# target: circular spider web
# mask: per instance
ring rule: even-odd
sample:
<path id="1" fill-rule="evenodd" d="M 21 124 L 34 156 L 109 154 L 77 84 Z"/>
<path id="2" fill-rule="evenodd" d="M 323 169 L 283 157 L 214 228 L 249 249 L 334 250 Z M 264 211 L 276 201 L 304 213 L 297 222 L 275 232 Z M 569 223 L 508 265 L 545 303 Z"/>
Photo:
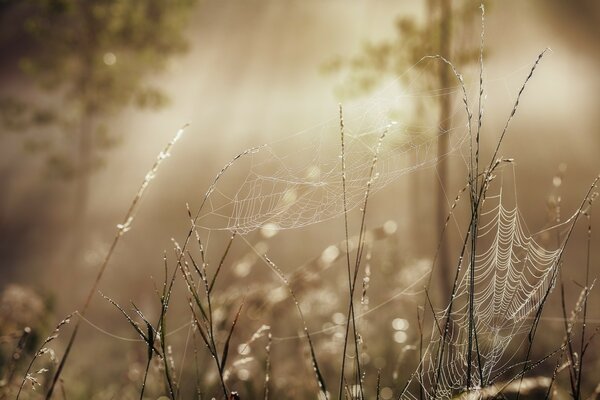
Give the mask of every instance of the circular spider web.
<path id="1" fill-rule="evenodd" d="M 484 387 L 491 384 L 519 362 L 516 358 L 518 352 L 532 326 L 535 314 L 554 281 L 555 272 L 560 258 L 561 248 L 548 250 L 535 239 L 536 235 L 528 233 L 526 225 L 517 205 L 507 206 L 506 194 L 500 189 L 498 194 L 487 197 L 480 215 L 474 271 L 474 300 L 473 309 L 476 338 L 473 345 L 471 367 L 468 367 L 469 351 L 469 319 L 470 263 L 465 256 L 464 262 L 450 313 L 450 306 L 436 313 L 432 339 L 422 360 L 421 371 L 416 381 L 426 389 L 428 397 L 445 398 L 450 398 L 465 389 L 469 372 L 472 387 Z M 448 316 L 448 332 L 445 338 L 443 333 Z M 406 392 L 404 398 L 416 398 L 411 394 Z"/>

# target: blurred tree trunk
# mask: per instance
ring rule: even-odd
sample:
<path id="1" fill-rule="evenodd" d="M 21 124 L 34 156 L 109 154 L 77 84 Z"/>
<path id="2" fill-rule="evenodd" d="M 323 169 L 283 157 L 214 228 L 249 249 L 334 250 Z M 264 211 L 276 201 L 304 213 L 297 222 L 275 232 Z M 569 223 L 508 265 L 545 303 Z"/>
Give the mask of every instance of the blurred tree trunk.
<path id="1" fill-rule="evenodd" d="M 448 211 L 446 197 L 444 192 L 447 187 L 449 171 L 447 155 L 449 150 L 449 139 L 448 132 L 451 126 L 451 99 L 450 95 L 440 96 L 439 133 L 437 151 L 438 159 L 436 180 L 435 184 L 438 189 L 434 207 L 435 223 L 434 232 L 441 232 L 444 226 Z M 451 47 L 451 31 L 452 9 L 451 0 L 438 0 L 440 17 L 439 36 L 439 54 L 449 60 L 452 60 Z M 440 236 L 440 248 L 438 257 L 439 269 L 441 271 L 442 287 L 445 291 L 442 298 L 450 295 L 452 284 L 452 277 L 451 266 L 449 262 L 449 238 Z M 440 65 L 439 74 L 439 88 L 444 89 L 450 87 L 450 69 L 445 65 Z"/>

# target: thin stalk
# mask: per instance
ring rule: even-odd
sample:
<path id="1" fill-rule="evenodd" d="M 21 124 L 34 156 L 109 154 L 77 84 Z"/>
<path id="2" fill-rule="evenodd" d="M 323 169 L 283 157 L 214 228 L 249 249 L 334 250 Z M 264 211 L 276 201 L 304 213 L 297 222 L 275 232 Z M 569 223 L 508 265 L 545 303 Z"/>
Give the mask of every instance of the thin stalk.
<path id="1" fill-rule="evenodd" d="M 492 167 L 497 162 L 496 158 L 509 126 L 518 108 L 521 96 L 539 63 L 542 58 L 548 49 L 546 49 L 539 54 L 518 93 L 512 110 L 507 120 L 499 138 L 495 149 L 491 158 L 489 166 L 478 194 L 472 199 L 473 203 L 472 220 L 469 229 L 473 231 L 471 237 L 471 269 L 469 299 L 469 329 L 468 350 L 467 373 L 467 389 L 470 389 L 472 383 L 471 378 L 471 364 L 473 344 L 473 337 L 477 341 L 475 328 L 474 313 L 474 267 L 478 218 L 481 201 L 487 182 L 491 177 Z M 480 352 L 476 351 L 479 358 L 479 370 L 482 384 L 484 383 L 481 365 Z M 478 136 L 480 127 L 478 123 Z M 482 8 L 482 19 L 484 14 Z M 480 58 L 482 53 L 480 49 Z M 480 97 L 482 92 L 480 88 Z"/>
<path id="2" fill-rule="evenodd" d="M 376 393 L 376 400 L 380 400 L 381 382 L 381 372 L 382 371 L 378 370 L 377 378 Z"/>
<path id="3" fill-rule="evenodd" d="M 222 365 L 220 361 L 219 356 L 214 340 L 211 339 L 209 334 L 203 332 L 203 330 L 198 317 L 190 301 L 189 305 L 192 313 L 193 319 L 212 357 L 215 362 L 217 368 L 221 386 L 224 394 L 224 398 L 228 399 L 229 394 L 226 386 L 222 372 Z"/>
<path id="4" fill-rule="evenodd" d="M 221 258 L 217 268 L 209 286 L 208 293 L 212 292 L 215 283 L 220 271 L 222 266 L 223 266 L 225 259 L 229 252 L 233 243 L 234 239 L 236 235 L 235 231 L 231 234 L 230 239 L 224 252 Z"/>
<path id="5" fill-rule="evenodd" d="M 581 384 L 582 380 L 585 342 L 587 319 L 587 311 L 589 288 L 589 278 L 591 258 L 591 239 L 592 235 L 591 212 L 591 207 L 585 214 L 588 222 L 587 237 L 586 271 L 585 284 L 585 296 L 583 306 L 583 318 L 580 341 L 580 354 L 576 388 L 576 399 L 581 399 Z"/>
<path id="6" fill-rule="evenodd" d="M 342 109 L 340 104 L 340 124 L 342 177 L 343 193 L 345 233 L 346 256 L 349 288 L 349 309 L 347 314 L 346 327 L 342 357 L 342 363 L 340 381 L 339 399 L 341 399 L 343 388 L 345 364 L 346 353 L 349 333 L 350 321 L 352 324 L 354 340 L 355 360 L 355 365 L 361 399 L 364 398 L 364 394 L 361 377 L 360 354 L 358 347 L 358 335 L 356 326 L 354 306 L 354 294 L 364 242 L 363 238 L 364 232 L 364 225 L 366 213 L 366 205 L 373 177 L 374 168 L 381 143 L 381 139 L 378 143 L 376 155 L 374 157 L 367 186 L 365 197 L 365 203 L 362 210 L 362 220 L 359 232 L 359 242 L 354 270 L 354 274 L 351 273 L 350 260 L 349 238 L 348 215 L 346 193 L 346 174 L 344 134 L 344 125 Z"/>
<path id="7" fill-rule="evenodd" d="M 316 376 L 319 389 L 324 396 L 326 400 L 329 399 L 324 378 L 318 364 L 314 347 L 307 324 L 298 299 L 295 294 L 288 280 L 281 270 L 270 258 L 263 254 L 261 257 L 269 267 L 287 287 L 298 312 L 303 325 L 303 330 L 306 336 L 309 346 L 312 365 Z"/>
<path id="8" fill-rule="evenodd" d="M 345 150 L 345 140 L 344 127 L 343 110 L 341 104 L 339 106 L 340 133 L 341 143 L 341 164 L 342 186 L 343 200 L 344 222 L 344 228 L 346 252 L 346 259 L 349 291 L 352 292 L 352 280 L 349 241 L 348 212 L 347 206 L 346 173 Z M 338 400 L 342 400 L 342 397 L 344 385 L 344 377 L 349 331 L 350 322 L 352 322 L 354 335 L 356 340 L 356 325 L 355 327 L 353 300 L 350 296 L 349 309 L 347 317 L 342 356 L 342 361 L 340 374 L 339 391 Z"/>
<path id="9" fill-rule="evenodd" d="M 196 230 L 196 225 L 201 216 L 202 211 L 209 198 L 216 189 L 217 184 L 221 178 L 228 170 L 231 166 L 241 158 L 245 157 L 245 156 L 257 153 L 263 146 L 250 148 L 235 156 L 226 164 L 221 169 L 216 175 L 211 184 L 206 192 L 198 209 L 191 221 L 191 227 L 187 234 L 182 247 L 178 249 L 177 261 L 176 262 L 177 265 L 174 271 L 170 286 L 172 288 L 175 276 L 178 269 L 182 265 L 182 260 L 186 251 L 192 236 Z M 157 331 L 162 332 L 162 324 L 164 321 L 160 318 Z"/>
<path id="10" fill-rule="evenodd" d="M 423 353 L 423 336 L 422 317 L 418 307 L 417 309 L 417 317 L 419 337 L 419 364 L 418 368 L 419 380 L 422 381 L 423 374 L 424 370 L 424 366 L 422 361 Z M 422 385 L 419 385 L 419 400 L 423 400 L 425 396 L 425 393 Z M 379 390 L 378 393 L 379 395 Z"/>
<path id="11" fill-rule="evenodd" d="M 224 369 L 230 338 L 240 313 L 237 314 L 224 349 L 223 355 L 220 357 L 215 340 L 212 305 L 210 287 L 205 272 L 206 261 L 202 250 L 201 253 L 203 265 L 202 270 L 188 251 L 188 256 L 200 278 L 203 281 L 207 300 L 207 312 L 203 307 L 195 284 L 189 270 L 187 260 L 179 263 L 181 273 L 186 281 L 188 290 L 193 297 L 203 318 L 202 321 L 205 326 L 203 331 L 200 321 L 190 301 L 190 306 L 192 313 L 193 320 L 198 328 L 203 340 L 215 362 L 224 396 L 227 400 L 229 396 L 229 392 L 225 383 L 224 374 Z M 233 235 L 225 252 L 227 253 L 233 239 Z M 202 243 L 198 237 L 200 249 L 203 249 Z M 214 283 L 219 271 L 217 271 L 212 282 Z M 224 254 L 221 260 L 221 266 L 226 254 Z"/>
<path id="12" fill-rule="evenodd" d="M 264 400 L 269 400 L 269 384 L 270 380 L 271 360 L 270 355 L 271 351 L 272 339 L 272 335 L 269 330 L 268 336 L 268 340 L 267 344 L 265 348 L 266 354 L 265 372 L 264 393 L 264 397 L 263 395 Z"/>
<path id="13" fill-rule="evenodd" d="M 563 317 L 565 332 L 567 347 L 567 351 L 569 366 L 569 381 L 571 388 L 571 392 L 575 399 L 575 388 L 576 365 L 575 354 L 572 343 L 571 330 L 572 332 L 572 324 L 569 323 L 567 316 L 564 285 L 561 272 L 561 287 L 560 285 L 561 293 L 561 305 Z"/>
<path id="14" fill-rule="evenodd" d="M 591 185 L 578 208 L 568 231 L 559 250 L 557 258 L 553 268 L 550 284 L 547 289 L 542 299 L 534 317 L 534 319 L 528 335 L 529 341 L 524 364 L 524 372 L 527 367 L 531 353 L 534 340 L 543 309 L 549 295 L 556 282 L 556 281 L 566 246 L 569 241 L 581 214 L 593 191 L 600 180 L 600 174 L 594 180 Z M 517 394 L 517 400 L 519 399 L 520 390 Z"/>
<path id="15" fill-rule="evenodd" d="M 464 257 L 469 241 L 471 231 L 470 227 L 466 235 L 465 235 L 458 260 L 456 271 L 452 287 L 450 303 L 447 308 L 447 315 L 442 336 L 438 350 L 438 363 L 435 382 L 434 381 L 433 398 L 437 398 L 437 393 L 439 382 L 441 376 L 442 364 L 444 352 L 444 343 L 446 342 L 450 327 L 450 322 L 455 298 L 458 287 L 458 283 Z M 489 177 L 482 182 L 478 205 L 481 205 L 485 199 L 485 194 L 490 181 Z M 491 176 L 491 173 L 500 165 L 500 161 L 498 161 L 492 165 L 487 175 Z M 480 208 L 476 208 L 472 211 L 469 226 L 473 225 L 476 215 L 473 213 Z"/>
<path id="16" fill-rule="evenodd" d="M 167 158 L 172 147 L 179 140 L 188 124 L 179 129 L 174 137 L 159 154 L 151 169 L 146 175 L 143 182 L 129 207 L 121 224 L 117 225 L 117 230 L 107 253 L 101 265 L 79 313 L 83 317 L 85 317 L 93 297 L 97 291 L 101 280 L 113 255 L 118 243 L 123 235 L 130 230 L 133 221 L 138 207 L 145 191 L 156 174 L 162 161 Z M 82 319 L 78 319 L 75 325 L 62 358 L 60 361 L 51 383 L 45 397 L 46 400 L 50 400 L 52 396 L 55 386 L 59 379 L 76 339 Z"/>
<path id="17" fill-rule="evenodd" d="M 48 350 L 45 346 L 49 343 L 57 338 L 59 334 L 61 329 L 64 325 L 69 324 L 74 313 L 70 314 L 58 323 L 51 335 L 47 337 L 37 350 L 34 356 L 30 362 L 25 372 L 24 378 L 21 382 L 16 398 L 18 400 L 30 372 L 35 362 L 41 355 L 45 354 Z"/>

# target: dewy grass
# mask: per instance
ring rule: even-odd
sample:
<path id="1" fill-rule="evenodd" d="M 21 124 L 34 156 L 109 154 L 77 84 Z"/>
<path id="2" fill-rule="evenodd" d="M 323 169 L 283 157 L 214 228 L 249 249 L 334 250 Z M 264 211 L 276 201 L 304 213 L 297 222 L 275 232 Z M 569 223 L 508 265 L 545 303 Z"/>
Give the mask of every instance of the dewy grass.
<path id="1" fill-rule="evenodd" d="M 486 167 L 480 171 L 482 161 L 480 144 L 483 115 L 484 80 L 483 76 L 484 32 L 484 10 L 482 6 L 479 60 L 479 84 L 476 129 L 472 125 L 473 115 L 462 76 L 451 62 L 440 55 L 428 57 L 436 59 L 452 70 L 461 88 L 470 142 L 466 185 L 458 192 L 442 229 L 442 241 L 450 220 L 465 191 L 469 190 L 469 226 L 462 240 L 449 300 L 440 318 L 429 296 L 429 287 L 434 271 L 432 266 L 421 309 L 417 310 L 418 334 L 418 367 L 409 377 L 398 398 L 417 398 L 409 392 L 411 383 L 417 381 L 419 399 L 437 399 L 451 395 L 460 398 L 495 398 L 505 394 L 518 397 L 526 393 L 528 387 L 542 388 L 548 399 L 562 364 L 561 360 L 566 357 L 571 396 L 581 400 L 584 357 L 597 330 L 591 336 L 587 330 L 589 294 L 594 282 L 590 275 L 591 223 L 591 208 L 600 176 L 594 180 L 573 218 L 569 221 L 565 237 L 559 244 L 558 255 L 548 274 L 550 283 L 545 287 L 538 304 L 532 307 L 532 323 L 528 328 L 524 360 L 512 363 L 491 376 L 485 373 L 478 328 L 476 280 L 479 230 L 483 206 L 496 171 L 511 160 L 497 157 L 526 87 L 547 50 L 538 55 L 521 87 Z M 157 290 L 160 303 L 160 313 L 155 324 L 150 323 L 140 308 L 132 303 L 133 317 L 112 299 L 101 295 L 122 313 L 146 347 L 145 367 L 139 392 L 140 400 L 147 395 L 152 359 L 159 358 L 163 384 L 160 390 L 172 400 L 183 398 L 183 373 L 176 373 L 172 352 L 166 340 L 170 333 L 167 322 L 176 280 L 181 276 L 186 289 L 196 370 L 194 388 L 196 396 L 204 398 L 202 383 L 209 367 L 216 372 L 212 390 L 221 392 L 224 400 L 239 399 L 236 389 L 227 378 L 233 368 L 234 337 L 244 322 L 245 298 L 224 316 L 217 317 L 217 296 L 221 286 L 216 284 L 227 268 L 229 254 L 237 237 L 248 243 L 247 238 L 232 228 L 227 244 L 214 270 L 209 268 L 204 245 L 198 232 L 198 222 L 221 178 L 239 159 L 257 152 L 261 148 L 252 148 L 237 155 L 218 172 L 201 201 L 195 214 L 188 208 L 190 228 L 181 246 L 175 241 L 175 265 L 170 271 L 166 253 L 164 257 L 165 276 L 161 291 Z M 339 376 L 338 400 L 389 399 L 388 387 L 383 387 L 384 376 L 378 367 L 374 389 L 371 393 L 365 379 L 370 367 L 362 358 L 363 344 L 357 328 L 354 300 L 367 239 L 366 215 L 373 182 L 377 177 L 378 157 L 386 132 L 382 132 L 375 148 L 360 204 L 360 220 L 355 249 L 351 249 L 347 192 L 345 127 L 341 105 L 339 115 L 341 158 L 341 175 L 345 240 L 338 247 L 342 249 L 335 259 L 344 259 L 348 284 L 348 306 L 343 323 L 341 365 L 332 372 Z M 532 351 L 543 310 L 560 274 L 564 253 L 581 215 L 587 218 L 587 255 L 584 287 L 569 319 L 562 282 L 561 288 L 565 338 L 559 347 L 533 361 Z M 450 338 L 456 303 L 456 297 L 463 277 L 467 283 L 465 372 L 453 388 L 443 388 L 444 356 L 453 351 Z M 300 317 L 303 335 L 307 339 L 316 385 L 319 397 L 327 399 L 331 396 L 326 385 L 327 368 L 323 368 L 323 359 L 327 354 L 318 354 L 306 315 L 290 282 L 281 269 L 266 254 L 258 254 L 286 287 Z M 141 198 L 160 165 L 182 133 L 183 127 L 161 153 L 145 178 L 116 233 L 112 243 L 80 312 L 84 316 L 105 272 L 120 238 L 130 229 Z M 269 327 L 264 363 L 264 381 L 259 386 L 260 395 L 266 400 L 279 396 L 276 390 L 283 390 L 272 383 L 278 369 L 272 369 L 272 335 Z M 76 340 L 81 318 L 75 324 L 64 354 L 48 387 L 45 399 L 50 399 Z M 28 367 L 17 394 L 18 399 L 26 382 L 38 382 L 31 372 L 36 360 L 48 351 L 46 345 L 56 337 L 62 326 L 68 322 L 66 317 L 35 354 Z M 525 375 L 555 356 L 557 361 L 551 377 L 539 380 Z M 432 314 L 431 332 L 440 342 L 424 343 L 425 313 Z M 197 342 L 207 349 L 211 365 L 199 362 Z M 428 355 L 433 366 L 433 376 L 426 382 L 425 360 Z M 575 338 L 574 329 L 579 314 L 583 319 L 580 335 Z M 194 256 L 190 249 L 194 236 L 197 242 L 200 258 Z M 353 372 L 345 363 L 353 356 Z M 350 339 L 353 349 L 347 354 Z M 463 263 L 468 260 L 468 267 L 465 272 Z"/>
<path id="2" fill-rule="evenodd" d="M 70 323 L 73 314 L 70 314 L 58 323 L 54 330 L 42 343 L 38 350 L 36 351 L 27 368 L 18 390 L 16 398 L 18 400 L 21 393 L 27 381 L 31 382 L 33 389 L 37 384 L 39 387 L 39 383 L 31 371 L 37 359 L 45 354 L 50 354 L 51 358 L 55 356 L 52 350 L 46 346 L 59 337 L 62 327 Z M 46 369 L 40 369 L 35 374 L 38 375 L 47 371 Z"/>
<path id="3" fill-rule="evenodd" d="M 475 301 L 474 294 L 474 271 L 477 235 L 477 227 L 481 205 L 495 169 L 499 166 L 502 160 L 496 160 L 497 155 L 512 120 L 518 108 L 521 96 L 546 50 L 544 50 L 537 58 L 519 91 L 514 105 L 499 138 L 489 164 L 483 175 L 479 191 L 471 189 L 471 219 L 468 233 L 465 237 L 458 262 L 449 305 L 447 311 L 447 315 L 442 338 L 440 342 L 438 360 L 438 371 L 433 390 L 433 398 L 436 398 L 442 371 L 442 363 L 444 352 L 444 346 L 449 332 L 451 315 L 462 264 L 468 243 L 470 243 L 470 266 L 469 271 L 470 275 L 469 310 L 469 324 L 466 380 L 465 385 L 468 392 L 472 387 L 471 375 L 473 344 L 477 347 L 477 334 L 475 326 L 474 305 Z M 463 88 L 464 100 L 468 121 L 472 120 L 464 87 L 461 76 L 450 62 L 442 57 L 438 57 L 444 62 L 450 65 Z M 485 384 L 483 377 L 482 368 L 479 350 L 475 350 L 478 361 L 478 369 L 481 385 Z M 470 171 L 469 177 L 479 177 L 478 171 Z M 477 138 L 475 154 L 479 154 L 479 138 Z M 470 182 L 472 188 L 475 187 L 476 178 Z M 484 93 L 480 88 L 479 97 Z M 469 121 L 469 132 L 472 126 Z M 479 134 L 479 122 L 478 124 L 478 136 Z"/>
<path id="4" fill-rule="evenodd" d="M 524 363 L 523 371 L 520 377 L 523 377 L 529 365 L 531 353 L 535 339 L 535 337 L 544 306 L 556 282 L 566 247 L 570 240 L 580 216 L 586 205 L 593 197 L 593 193 L 597 186 L 600 179 L 600 174 L 593 182 L 581 203 L 580 207 L 578 209 L 560 248 L 559 256 L 553 268 L 551 283 L 548 287 L 538 308 L 535 313 L 534 320 L 528 335 L 528 345 Z M 570 344 L 570 339 L 567 340 Z"/>
<path id="5" fill-rule="evenodd" d="M 359 344 L 359 338 L 356 326 L 356 321 L 354 307 L 354 295 L 364 247 L 364 242 L 366 214 L 371 187 L 374 179 L 376 179 L 375 170 L 381 145 L 386 134 L 387 130 L 383 132 L 378 140 L 370 169 L 365 192 L 364 200 L 361 210 L 361 222 L 359 230 L 358 245 L 354 267 L 354 271 L 351 272 L 349 240 L 348 215 L 346 196 L 346 171 L 344 137 L 344 122 L 341 104 L 339 109 L 340 119 L 341 155 L 342 188 L 343 192 L 344 214 L 344 225 L 348 279 L 349 289 L 349 309 L 346 316 L 346 328 L 344 338 L 344 344 L 342 354 L 342 361 L 340 374 L 339 399 L 341 400 L 344 386 L 344 377 L 346 354 L 349 333 L 350 321 L 352 324 L 352 330 L 354 338 L 355 364 L 356 368 L 357 384 L 359 388 L 359 398 L 364 399 L 364 393 L 362 381 L 363 375 L 361 370 Z"/>
<path id="6" fill-rule="evenodd" d="M 306 320 L 302 311 L 299 301 L 294 292 L 287 278 L 278 266 L 264 254 L 264 259 L 269 266 L 286 286 L 294 303 L 303 324 L 303 330 L 308 342 L 311 357 L 311 361 L 320 392 L 324 397 L 327 400 L 329 397 L 324 377 L 318 362 L 314 345 L 310 335 Z"/>
<path id="7" fill-rule="evenodd" d="M 130 230 L 139 204 L 146 190 L 150 183 L 154 178 L 162 162 L 168 157 L 173 146 L 181 137 L 187 125 L 178 130 L 176 134 L 160 153 L 150 170 L 145 177 L 126 213 L 122 223 L 117 225 L 117 230 L 107 253 L 99 269 L 95 279 L 91 287 L 79 313 L 84 318 L 88 309 L 115 250 L 122 236 Z M 51 399 L 55 386 L 59 379 L 76 339 L 81 321 L 81 319 L 78 319 L 69 339 L 65 352 L 60 362 L 46 395 L 47 400 Z"/>

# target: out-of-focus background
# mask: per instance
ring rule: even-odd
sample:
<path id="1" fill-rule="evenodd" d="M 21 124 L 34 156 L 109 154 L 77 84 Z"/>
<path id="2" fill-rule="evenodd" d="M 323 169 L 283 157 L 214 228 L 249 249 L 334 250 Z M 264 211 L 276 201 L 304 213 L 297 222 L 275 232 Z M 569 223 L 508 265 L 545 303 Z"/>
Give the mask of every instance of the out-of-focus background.
<path id="1" fill-rule="evenodd" d="M 232 157 L 250 147 L 267 143 L 282 163 L 297 152 L 298 135 L 335 160 L 339 133 L 319 129 L 321 123 L 337 124 L 339 102 L 344 105 L 348 131 L 356 120 L 370 127 L 371 102 L 385 103 L 387 95 L 402 95 L 403 107 L 394 118 L 409 130 L 435 133 L 441 128 L 460 136 L 465 124 L 459 87 L 451 72 L 444 79 L 441 64 L 420 57 L 435 54 L 449 57 L 463 74 L 473 107 L 476 111 L 480 15 L 477 2 L 455 1 L 449 13 L 435 1 L 243 1 L 22 1 L 0 0 L 0 303 L 0 336 L 31 324 L 43 338 L 64 315 L 80 308 L 117 227 L 156 156 L 182 125 L 191 123 L 148 187 L 130 230 L 121 240 L 99 289 L 125 306 L 131 300 L 154 317 L 157 303 L 153 281 L 161 282 L 163 252 L 173 252 L 171 238 L 182 241 L 189 227 L 186 204 L 196 210 L 216 174 Z M 528 85 L 499 155 L 515 159 L 503 172 L 518 192 L 518 204 L 531 232 L 540 231 L 554 220 L 557 201 L 564 220 L 574 213 L 600 168 L 599 4 L 594 1 L 511 1 L 485 3 L 485 100 L 481 158 L 488 160 L 529 69 L 541 51 L 550 47 Z M 441 164 L 431 162 L 409 172 L 412 154 L 406 151 L 405 172 L 373 194 L 367 217 L 368 228 L 384 227 L 384 238 L 374 244 L 370 273 L 371 305 L 386 304 L 369 315 L 414 322 L 418 298 L 392 297 L 411 282 L 409 265 L 419 277 L 430 265 L 439 242 L 440 218 L 466 181 L 465 145 L 455 150 L 450 142 Z M 334 218 L 288 230 L 255 229 L 233 245 L 221 290 L 234 302 L 237 294 L 264 287 L 266 297 L 278 278 L 256 259 L 251 244 L 270 255 L 287 275 L 300 274 L 306 263 L 345 238 L 340 213 Z M 121 315 L 98 295 L 83 327 L 84 335 L 67 376 L 80 378 L 72 393 L 110 392 L 139 381 L 138 363 L 145 348 L 122 339 L 136 337 Z M 337 261 L 306 289 L 307 307 L 317 315 L 311 331 L 336 323 L 338 313 L 344 313 L 345 265 Z M 371 344 L 376 369 L 393 368 L 384 376 L 387 387 L 406 376 L 395 372 L 416 336 L 411 325 L 404 337 L 388 322 Z M 583 224 L 576 229 L 564 261 L 565 280 L 571 304 L 580 292 L 586 259 L 586 230 Z M 302 328 L 291 303 L 281 303 L 264 313 L 246 316 L 250 325 L 271 324 L 274 337 L 293 336 Z M 228 186 L 242 185 L 257 167 L 264 174 L 283 170 L 276 162 L 259 165 L 241 162 L 227 171 Z M 227 244 L 227 226 L 207 223 L 208 257 L 214 265 Z M 445 262 L 452 264 L 465 228 L 465 213 L 459 210 L 449 227 Z M 305 357 L 301 340 L 274 341 L 274 360 Z M 289 399 L 306 395 L 298 381 L 275 387 Z M 592 276 L 597 277 L 599 253 L 594 230 L 591 258 Z M 173 327 L 186 323 L 184 312 L 173 315 Z M 321 335 L 323 354 L 337 354 Z M 357 232 L 359 212 L 351 211 L 351 227 Z M 442 274 L 435 298 L 442 306 Z M 335 376 L 338 357 L 325 370 Z M 434 140 L 428 154 L 432 161 L 438 149 Z M 561 322 L 547 324 L 561 336 Z M 313 379 L 300 361 L 300 375 Z M 386 341 L 397 356 L 385 356 Z M 593 353 L 590 364 L 599 365 L 598 351 Z M 445 118 L 442 98 L 451 102 Z M 599 313 L 591 309 L 594 330 Z M 231 379 L 248 382 L 246 373 Z M 251 337 L 252 326 L 239 333 Z"/>

